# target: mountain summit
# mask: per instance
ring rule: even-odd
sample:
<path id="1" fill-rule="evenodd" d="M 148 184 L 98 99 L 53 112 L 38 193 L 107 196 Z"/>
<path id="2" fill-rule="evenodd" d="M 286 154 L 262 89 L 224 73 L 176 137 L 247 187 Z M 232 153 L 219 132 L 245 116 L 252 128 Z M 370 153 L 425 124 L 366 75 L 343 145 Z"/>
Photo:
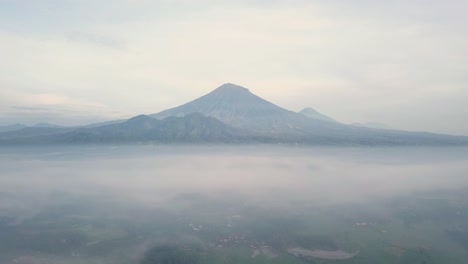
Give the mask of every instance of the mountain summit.
<path id="1" fill-rule="evenodd" d="M 282 108 L 257 96 L 244 87 L 230 83 L 226 83 L 207 94 L 192 101 L 177 107 L 166 110 L 156 114 L 149 115 L 158 119 L 163 119 L 170 116 L 176 116 L 181 117 L 196 112 L 202 113 L 203 115 L 213 117 L 233 127 L 251 130 L 258 132 L 278 133 L 301 127 L 310 119 L 302 115 Z"/>
<path id="2" fill-rule="evenodd" d="M 226 83 L 222 85 L 214 90 L 213 92 L 222 93 L 240 94 L 245 93 L 250 93 L 249 89 L 246 88 L 235 84 L 230 83 Z"/>

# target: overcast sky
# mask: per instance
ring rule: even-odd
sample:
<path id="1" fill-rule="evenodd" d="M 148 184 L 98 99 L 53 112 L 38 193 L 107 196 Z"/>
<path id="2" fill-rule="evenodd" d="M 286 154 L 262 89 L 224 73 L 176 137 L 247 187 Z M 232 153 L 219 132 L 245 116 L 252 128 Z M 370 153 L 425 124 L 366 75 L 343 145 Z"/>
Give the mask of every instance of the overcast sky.
<path id="1" fill-rule="evenodd" d="M 54 1 L 0 0 L 0 124 L 49 122 L 67 125 L 80 124 L 153 113 L 181 104 L 207 93 L 224 83 L 231 82 L 248 88 L 254 93 L 280 106 L 296 111 L 309 106 L 344 123 L 373 121 L 384 123 L 393 128 L 468 135 L 468 0 L 396 0 L 392 1 L 370 0 L 342 1 L 337 0 L 279 1 L 217 1 L 199 0 L 195 1 L 93 0 L 86 1 L 58 0 Z"/>

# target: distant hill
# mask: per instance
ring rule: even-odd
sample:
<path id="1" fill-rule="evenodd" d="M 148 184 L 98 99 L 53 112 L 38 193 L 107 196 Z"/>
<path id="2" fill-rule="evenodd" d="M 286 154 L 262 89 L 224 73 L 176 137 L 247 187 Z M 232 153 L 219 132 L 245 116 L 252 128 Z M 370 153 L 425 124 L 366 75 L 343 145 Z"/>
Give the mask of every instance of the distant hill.
<path id="1" fill-rule="evenodd" d="M 318 120 L 333 122 L 337 122 L 337 121 L 321 113 L 320 113 L 314 109 L 309 107 L 310 108 L 305 108 L 299 112 L 301 114 L 306 116 L 307 117 Z"/>
<path id="2" fill-rule="evenodd" d="M 35 138 L 39 136 L 52 135 L 53 135 L 70 131 L 71 131 L 75 128 L 59 127 L 24 127 L 23 129 L 17 130 L 0 133 L 0 141 L 11 140 L 19 141 L 23 140 L 27 138 Z"/>
<path id="3" fill-rule="evenodd" d="M 28 128 L 30 128 L 25 131 L 38 131 L 40 130 L 35 130 L 35 128 L 58 128 L 63 127 L 57 125 L 46 123 L 39 123 L 32 126 L 28 126 L 23 124 L 15 124 L 3 126 L 0 126 L 0 133 L 17 131 L 24 130 L 22 129 Z M 25 133 L 26 132 L 20 132 L 19 134 L 21 135 Z M 34 132 L 32 132 L 30 133 L 34 134 Z"/>
<path id="4" fill-rule="evenodd" d="M 146 115 L 139 115 L 121 123 L 106 125 L 98 127 L 86 128 L 81 128 L 60 136 L 62 142 L 144 142 L 148 141 L 157 142 L 228 142 L 235 141 L 241 135 L 240 131 L 230 127 L 218 120 L 213 118 L 204 116 L 199 113 L 193 113 L 183 117 L 169 117 L 162 120 L 159 120 Z"/>
<path id="5" fill-rule="evenodd" d="M 53 143 L 68 144 L 99 143 L 135 143 L 140 142 L 169 143 L 224 143 L 247 142 L 251 140 L 241 131 L 231 127 L 214 118 L 204 116 L 199 113 L 193 113 L 183 117 L 170 117 L 160 120 L 144 115 L 140 115 L 129 119 L 123 122 L 95 127 L 83 127 L 69 130 L 57 129 L 48 133 L 39 133 L 35 136 L 28 135 L 21 137 L 3 137 L 3 143 L 8 144 L 26 143 L 31 144 L 49 144 Z M 2 143 L 2 134 L 0 134 L 0 143 Z"/>
<path id="6" fill-rule="evenodd" d="M 26 125 L 20 124 L 14 124 L 10 125 L 0 126 L 0 133 L 4 132 L 13 131 L 19 130 L 26 127 Z"/>
<path id="7" fill-rule="evenodd" d="M 59 125 L 47 123 L 38 123 L 32 126 L 33 127 L 44 127 L 51 128 L 60 127 L 64 127 Z"/>
<path id="8" fill-rule="evenodd" d="M 114 144 L 139 142 L 146 143 L 272 143 L 328 145 L 468 145 L 468 137 L 444 135 L 422 132 L 413 132 L 393 130 L 385 130 L 338 123 L 310 108 L 299 114 L 280 107 L 255 95 L 245 88 L 237 85 L 228 83 L 221 86 L 207 94 L 183 105 L 150 115 L 140 115 L 127 120 L 119 120 L 79 127 L 59 127 L 55 126 L 37 127 L 26 127 L 19 130 L 0 133 L 0 144 L 59 144 L 110 143 Z"/>

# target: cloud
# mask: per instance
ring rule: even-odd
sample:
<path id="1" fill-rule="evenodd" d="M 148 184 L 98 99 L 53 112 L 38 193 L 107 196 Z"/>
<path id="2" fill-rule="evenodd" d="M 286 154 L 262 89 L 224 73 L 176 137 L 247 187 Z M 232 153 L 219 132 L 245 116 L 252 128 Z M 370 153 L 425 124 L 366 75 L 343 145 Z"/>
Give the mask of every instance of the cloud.
<path id="1" fill-rule="evenodd" d="M 120 49 L 121 48 L 123 48 L 123 43 L 118 41 L 118 40 L 96 33 L 86 32 L 81 32 L 78 31 L 68 34 L 67 38 L 72 41 L 82 42 L 93 43 L 91 44 L 102 45 L 108 47 Z"/>
<path id="2" fill-rule="evenodd" d="M 10 108 L 16 109 L 14 110 L 25 111 L 35 112 L 38 111 L 47 111 L 50 109 L 43 107 L 38 107 L 22 106 L 13 106 Z"/>

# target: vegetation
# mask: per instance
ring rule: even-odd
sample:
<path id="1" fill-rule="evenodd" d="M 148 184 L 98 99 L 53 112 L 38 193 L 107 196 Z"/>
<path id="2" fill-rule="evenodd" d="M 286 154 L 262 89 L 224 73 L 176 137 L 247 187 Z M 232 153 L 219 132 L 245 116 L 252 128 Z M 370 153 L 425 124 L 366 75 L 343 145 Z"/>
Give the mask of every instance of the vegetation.
<path id="1" fill-rule="evenodd" d="M 460 263 L 467 252 L 465 231 L 457 228 L 467 225 L 468 216 L 456 214 L 468 208 L 429 200 L 405 197 L 412 202 L 410 207 L 401 208 L 402 203 L 396 200 L 391 203 L 392 214 L 382 221 L 374 221 L 372 212 L 378 205 L 373 205 L 365 212 L 356 213 L 351 210 L 341 212 L 342 218 L 337 220 L 335 209 L 317 208 L 316 212 L 300 213 L 300 207 L 286 215 L 276 211 L 238 207 L 235 215 L 229 215 L 233 208 L 213 211 L 213 201 L 189 194 L 185 197 L 195 197 L 193 210 L 176 212 L 188 201 L 179 199 L 174 204 L 173 215 L 167 215 L 167 221 L 156 215 L 147 219 L 140 219 L 136 224 L 131 216 L 125 217 L 116 210 L 113 215 L 120 221 L 108 221 L 97 207 L 85 210 L 86 217 L 75 215 L 66 207 L 55 206 L 35 217 L 15 224 L 14 216 L 4 216 L 0 222 L 0 231 L 2 238 L 0 245 L 0 255 L 21 255 L 46 256 L 52 254 L 86 262 L 93 259 L 111 259 L 117 255 L 127 263 L 155 264 L 206 263 L 327 263 L 331 261 L 307 257 L 297 257 L 286 252 L 289 247 L 299 247 L 312 250 L 343 250 L 347 252 L 360 251 L 354 258 L 340 261 L 342 263 Z M 134 248 L 146 245 L 152 240 L 141 258 L 135 253 Z M 80 208 L 69 199 L 62 201 L 74 208 Z M 321 225 L 324 220 L 328 224 Z"/>

